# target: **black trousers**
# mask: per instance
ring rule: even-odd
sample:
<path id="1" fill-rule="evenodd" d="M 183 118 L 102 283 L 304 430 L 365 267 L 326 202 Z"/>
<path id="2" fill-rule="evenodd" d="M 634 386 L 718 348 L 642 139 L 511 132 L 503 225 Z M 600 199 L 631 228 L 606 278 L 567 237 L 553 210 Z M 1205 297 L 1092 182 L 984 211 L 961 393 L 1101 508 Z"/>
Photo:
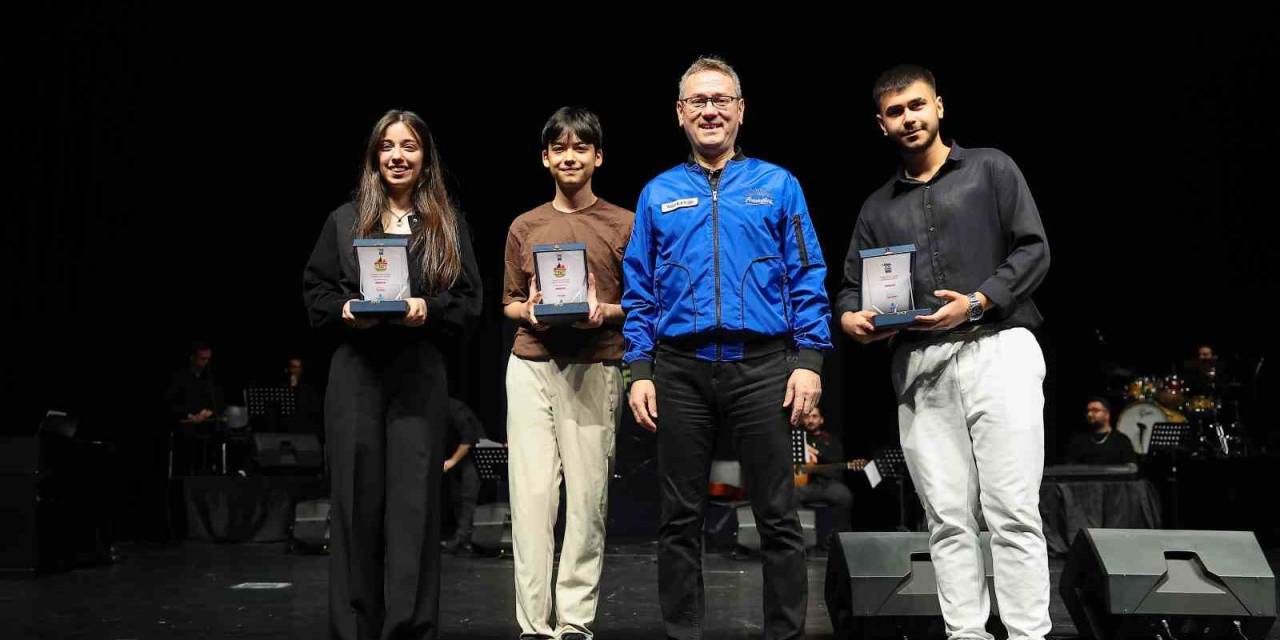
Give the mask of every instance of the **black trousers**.
<path id="1" fill-rule="evenodd" d="M 333 355 L 325 407 L 325 417 L 331 481 L 330 636 L 342 640 L 435 639 L 439 634 L 440 546 L 441 464 L 448 405 L 446 373 L 443 358 L 434 345 L 422 340 L 407 341 L 393 334 L 365 336 L 340 346 Z"/>
<path id="2" fill-rule="evenodd" d="M 446 476 L 449 481 L 450 496 L 456 523 L 454 538 L 465 543 L 470 542 L 474 526 L 473 521 L 481 487 L 481 481 L 471 455 L 469 454 L 460 460 Z"/>
<path id="3" fill-rule="evenodd" d="M 660 349 L 655 361 L 654 378 L 658 409 L 657 449 L 662 504 L 658 554 L 660 600 L 667 637 L 682 640 L 702 638 L 705 614 L 702 556 L 703 514 L 707 496 L 711 457 L 718 429 L 732 429 L 754 515 L 761 531 L 764 592 L 764 639 L 778 640 L 804 637 L 807 596 L 807 576 L 803 535 L 795 507 L 789 412 L 782 404 L 793 364 L 785 351 L 734 362 L 711 362 Z"/>

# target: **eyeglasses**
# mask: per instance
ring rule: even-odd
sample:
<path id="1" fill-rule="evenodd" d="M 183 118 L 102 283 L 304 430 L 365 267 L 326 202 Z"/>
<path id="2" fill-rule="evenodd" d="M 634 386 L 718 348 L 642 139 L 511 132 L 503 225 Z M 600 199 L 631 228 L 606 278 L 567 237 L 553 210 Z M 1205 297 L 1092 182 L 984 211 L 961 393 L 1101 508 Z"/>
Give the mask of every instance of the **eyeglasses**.
<path id="1" fill-rule="evenodd" d="M 714 105 L 715 109 L 723 110 L 727 109 L 741 99 L 739 96 L 714 95 L 709 97 L 705 96 L 698 96 L 687 98 L 682 98 L 678 100 L 692 108 L 700 110 L 704 110 L 709 104 Z"/>

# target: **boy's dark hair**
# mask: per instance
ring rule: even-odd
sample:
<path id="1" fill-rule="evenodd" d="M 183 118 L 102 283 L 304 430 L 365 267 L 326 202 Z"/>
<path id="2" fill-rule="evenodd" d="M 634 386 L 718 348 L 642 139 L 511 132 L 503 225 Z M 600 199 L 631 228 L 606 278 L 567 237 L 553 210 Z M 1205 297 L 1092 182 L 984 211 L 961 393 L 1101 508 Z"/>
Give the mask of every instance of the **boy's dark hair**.
<path id="1" fill-rule="evenodd" d="M 581 107 L 562 107 L 552 114 L 544 126 L 541 136 L 543 150 L 560 139 L 568 132 L 572 132 L 584 143 L 592 145 L 598 150 L 602 149 L 602 130 L 598 117 L 591 111 Z"/>

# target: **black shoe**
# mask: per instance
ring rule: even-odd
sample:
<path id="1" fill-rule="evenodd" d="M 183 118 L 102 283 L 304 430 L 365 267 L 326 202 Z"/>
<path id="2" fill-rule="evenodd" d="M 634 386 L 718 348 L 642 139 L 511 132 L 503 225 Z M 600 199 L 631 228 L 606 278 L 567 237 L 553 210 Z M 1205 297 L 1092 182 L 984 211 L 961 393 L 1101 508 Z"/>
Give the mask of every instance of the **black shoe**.
<path id="1" fill-rule="evenodd" d="M 586 634 L 579 632 L 571 632 L 560 635 L 560 640 L 590 640 L 590 637 Z"/>

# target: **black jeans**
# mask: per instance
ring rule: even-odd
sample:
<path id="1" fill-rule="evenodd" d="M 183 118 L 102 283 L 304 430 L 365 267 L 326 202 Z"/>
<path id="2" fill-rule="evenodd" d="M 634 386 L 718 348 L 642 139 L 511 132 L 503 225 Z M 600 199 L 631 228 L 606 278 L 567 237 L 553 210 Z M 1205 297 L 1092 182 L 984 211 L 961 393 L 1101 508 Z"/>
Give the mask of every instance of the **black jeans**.
<path id="1" fill-rule="evenodd" d="M 789 413 L 782 405 L 793 364 L 785 351 L 732 362 L 711 362 L 659 348 L 654 371 L 658 413 L 657 447 L 662 509 L 658 551 L 660 600 L 667 637 L 682 640 L 694 640 L 702 637 L 705 614 L 702 556 L 703 514 L 707 496 L 711 456 L 718 429 L 732 429 L 748 493 L 761 534 L 764 593 L 764 639 L 777 640 L 803 637 L 807 602 L 807 576 L 803 535 L 795 508 Z"/>
<path id="2" fill-rule="evenodd" d="M 445 364 L 439 351 L 428 341 L 393 340 L 393 336 L 366 336 L 339 346 L 332 358 L 325 416 L 331 480 L 330 636 L 339 640 L 433 639 L 438 636 L 438 601 L 440 586 L 440 531 L 441 475 L 448 406 Z"/>

